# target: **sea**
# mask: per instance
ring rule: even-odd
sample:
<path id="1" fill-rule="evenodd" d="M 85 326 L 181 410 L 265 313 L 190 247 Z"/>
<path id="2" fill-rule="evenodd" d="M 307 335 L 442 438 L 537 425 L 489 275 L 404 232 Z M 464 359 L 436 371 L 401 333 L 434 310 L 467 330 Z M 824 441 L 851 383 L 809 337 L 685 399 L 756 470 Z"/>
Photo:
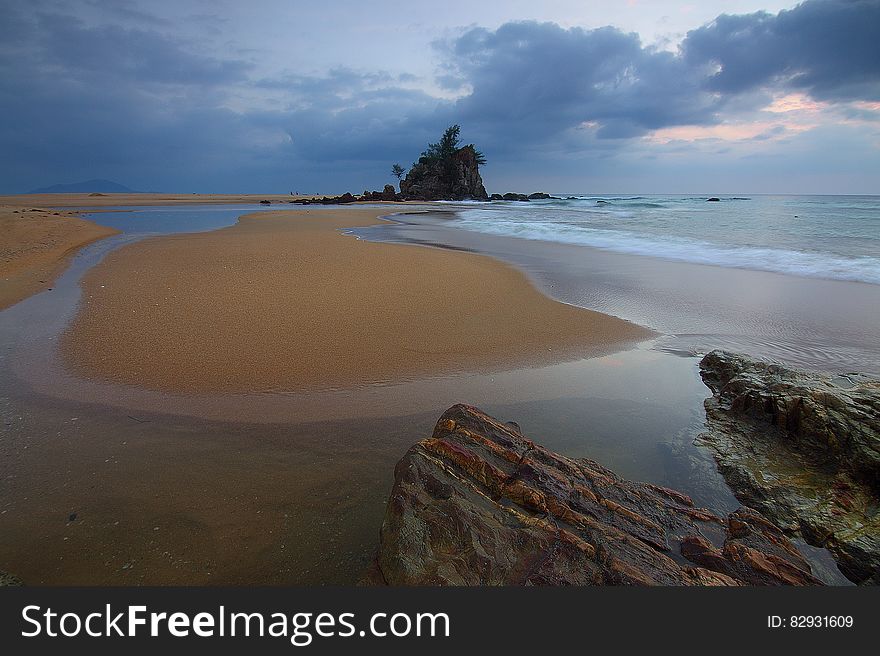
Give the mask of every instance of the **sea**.
<path id="1" fill-rule="evenodd" d="M 396 225 L 357 230 L 361 238 L 415 243 L 473 250 L 506 260 L 525 271 L 539 287 L 558 300 L 624 318 L 654 329 L 663 336 L 656 347 L 696 355 L 718 348 L 739 351 L 793 366 L 832 373 L 853 372 L 880 374 L 880 196 L 723 196 L 635 195 L 553 194 L 554 198 L 527 202 L 451 203 L 445 214 L 404 214 L 392 217 Z"/>
<path id="2" fill-rule="evenodd" d="M 454 226 L 466 230 L 533 240 L 585 246 L 614 252 L 724 267 L 761 270 L 799 276 L 880 284 L 880 196 L 722 196 L 711 202 L 707 196 L 609 196 L 578 194 L 560 194 L 552 199 L 523 202 L 506 201 L 480 204 L 459 210 Z"/>

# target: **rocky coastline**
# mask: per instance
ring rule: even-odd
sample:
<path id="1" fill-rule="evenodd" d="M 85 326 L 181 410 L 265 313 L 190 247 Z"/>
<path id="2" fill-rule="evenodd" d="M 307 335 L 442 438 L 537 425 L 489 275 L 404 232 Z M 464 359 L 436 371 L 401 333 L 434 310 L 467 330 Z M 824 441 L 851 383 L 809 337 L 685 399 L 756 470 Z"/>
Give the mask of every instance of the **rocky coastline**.
<path id="1" fill-rule="evenodd" d="M 455 405 L 443 414 L 432 435 L 413 446 L 397 465 L 374 563 L 363 583 L 381 585 L 684 585 L 732 586 L 747 585 L 821 585 L 806 560 L 780 529 L 758 512 L 745 506 L 723 518 L 694 504 L 686 494 L 659 486 L 628 481 L 590 459 L 571 459 L 548 450 L 523 435 L 516 423 L 503 423 L 468 405 Z"/>
<path id="2" fill-rule="evenodd" d="M 722 351 L 712 351 L 700 363 L 701 376 L 714 395 L 706 400 L 707 429 L 698 440 L 713 451 L 720 471 L 738 499 L 756 509 L 791 536 L 800 536 L 809 544 L 829 549 L 844 576 L 858 584 L 880 584 L 880 386 L 880 382 L 858 374 L 832 377 L 808 373 Z"/>
<path id="3" fill-rule="evenodd" d="M 706 428 L 697 441 L 711 450 L 721 473 L 743 506 L 723 518 L 675 490 L 626 480 L 592 460 L 568 458 L 545 448 L 523 435 L 516 423 L 504 423 L 471 406 L 457 405 L 444 412 L 431 436 L 415 444 L 398 463 L 375 560 L 364 583 L 384 585 L 817 585 L 821 584 L 791 539 L 829 550 L 842 574 L 858 585 L 880 584 L 880 381 L 857 374 L 833 377 L 804 372 L 722 351 L 712 351 L 701 360 L 699 372 L 713 395 L 705 400 Z"/>
<path id="4" fill-rule="evenodd" d="M 477 198 L 467 195 L 436 193 L 437 194 L 424 193 L 412 194 L 396 193 L 392 185 L 386 185 L 382 191 L 373 191 L 365 190 L 362 194 L 356 195 L 347 192 L 341 195 L 329 197 L 327 196 L 311 198 L 305 198 L 287 201 L 292 204 L 309 205 L 333 205 L 374 202 L 428 202 L 440 200 L 463 200 L 488 202 L 495 201 L 505 201 L 528 202 L 535 200 L 546 200 L 550 199 L 563 200 L 567 198 L 554 196 L 543 192 L 537 192 L 526 194 L 510 192 L 503 194 L 494 193 L 485 198 Z M 260 201 L 264 204 L 270 204 L 270 201 Z"/>

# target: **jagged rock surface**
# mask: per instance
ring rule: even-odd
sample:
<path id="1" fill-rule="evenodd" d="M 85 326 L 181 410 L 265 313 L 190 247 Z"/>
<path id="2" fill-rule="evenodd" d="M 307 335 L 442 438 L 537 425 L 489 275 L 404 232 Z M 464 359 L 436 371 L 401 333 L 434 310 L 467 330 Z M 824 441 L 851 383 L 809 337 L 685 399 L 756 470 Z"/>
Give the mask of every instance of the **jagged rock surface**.
<path id="1" fill-rule="evenodd" d="M 414 445 L 396 466 L 394 483 L 381 530 L 376 562 L 366 582 L 396 585 L 605 585 L 614 584 L 665 585 L 818 584 L 805 560 L 782 532 L 754 511 L 742 508 L 725 521 L 708 510 L 695 507 L 689 496 L 655 485 L 626 481 L 592 460 L 565 458 L 525 438 L 515 424 L 503 424 L 471 406 L 455 405 L 440 418 L 432 436 Z"/>
<path id="2" fill-rule="evenodd" d="M 722 351 L 713 351 L 700 362 L 701 376 L 714 395 L 705 401 L 708 429 L 699 440 L 713 449 L 719 468 L 739 500 L 757 509 L 791 534 L 800 534 L 808 543 L 829 548 L 844 576 L 857 583 L 880 584 L 880 516 L 877 509 L 880 493 L 880 382 L 856 374 L 832 378 L 797 371 Z"/>
<path id="3" fill-rule="evenodd" d="M 406 176 L 400 183 L 401 196 L 411 200 L 488 200 L 488 196 L 479 172 L 479 166 L 474 148 L 469 145 L 458 149 L 454 154 L 451 161 L 447 163 L 441 160 L 427 160 L 414 164 Z"/>

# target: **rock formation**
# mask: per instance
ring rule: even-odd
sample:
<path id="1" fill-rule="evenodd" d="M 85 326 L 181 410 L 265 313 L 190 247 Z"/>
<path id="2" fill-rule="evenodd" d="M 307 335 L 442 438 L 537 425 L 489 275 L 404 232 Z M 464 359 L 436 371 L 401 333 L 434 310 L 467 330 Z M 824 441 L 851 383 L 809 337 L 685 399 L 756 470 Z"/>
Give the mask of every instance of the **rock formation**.
<path id="1" fill-rule="evenodd" d="M 383 191 L 373 191 L 365 190 L 362 195 L 356 196 L 348 192 L 342 195 L 330 197 L 324 196 L 320 198 L 308 198 L 296 199 L 288 202 L 294 204 L 311 205 L 349 204 L 359 202 L 398 201 L 403 199 L 395 192 L 393 185 L 385 185 Z"/>
<path id="2" fill-rule="evenodd" d="M 383 191 L 364 191 L 360 200 L 365 201 L 392 201 L 399 200 L 393 186 L 389 184 L 390 185 L 385 185 Z"/>
<path id="3" fill-rule="evenodd" d="M 739 500 L 755 508 L 792 535 L 800 534 L 811 545 L 828 547 L 844 576 L 857 583 L 880 584 L 880 382 L 858 375 L 832 378 L 806 373 L 720 351 L 713 351 L 700 362 L 701 376 L 714 395 L 705 402 L 709 430 L 699 438 L 714 451 L 719 468 Z"/>
<path id="4" fill-rule="evenodd" d="M 552 452 L 524 437 L 516 424 L 504 424 L 469 406 L 455 405 L 440 418 L 432 436 L 414 445 L 397 465 L 393 487 L 382 527 L 376 561 L 365 582 L 395 585 L 603 585 L 612 584 L 665 585 L 818 584 L 805 560 L 776 527 L 756 512 L 742 507 L 725 521 L 710 511 L 696 507 L 688 496 L 671 489 L 623 480 L 597 463 L 587 459 L 571 459 Z"/>
<path id="5" fill-rule="evenodd" d="M 330 197 L 324 196 L 320 198 L 309 198 L 297 199 L 289 202 L 294 204 L 309 205 L 349 204 L 357 201 L 360 199 L 349 192 L 339 196 Z"/>
<path id="6" fill-rule="evenodd" d="M 527 195 L 513 192 L 510 192 L 503 194 L 492 193 L 488 200 L 500 200 L 511 201 L 528 202 L 532 200 L 539 200 L 554 199 L 555 197 L 543 192 L 535 192 Z"/>
<path id="7" fill-rule="evenodd" d="M 479 172 L 478 156 L 472 144 L 456 149 L 451 158 L 422 158 L 410 170 L 400 184 L 401 195 L 410 200 L 488 200 L 488 196 Z"/>

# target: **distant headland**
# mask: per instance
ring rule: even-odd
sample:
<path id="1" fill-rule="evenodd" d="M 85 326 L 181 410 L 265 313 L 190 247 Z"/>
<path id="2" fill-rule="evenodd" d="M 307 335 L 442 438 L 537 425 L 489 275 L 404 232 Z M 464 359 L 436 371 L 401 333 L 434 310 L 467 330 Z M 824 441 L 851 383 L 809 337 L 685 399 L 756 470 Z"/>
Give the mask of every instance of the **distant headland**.
<path id="1" fill-rule="evenodd" d="M 92 179 L 90 180 L 66 184 L 57 184 L 32 190 L 25 193 L 30 194 L 58 194 L 81 193 L 140 193 L 121 184 L 105 179 Z"/>

